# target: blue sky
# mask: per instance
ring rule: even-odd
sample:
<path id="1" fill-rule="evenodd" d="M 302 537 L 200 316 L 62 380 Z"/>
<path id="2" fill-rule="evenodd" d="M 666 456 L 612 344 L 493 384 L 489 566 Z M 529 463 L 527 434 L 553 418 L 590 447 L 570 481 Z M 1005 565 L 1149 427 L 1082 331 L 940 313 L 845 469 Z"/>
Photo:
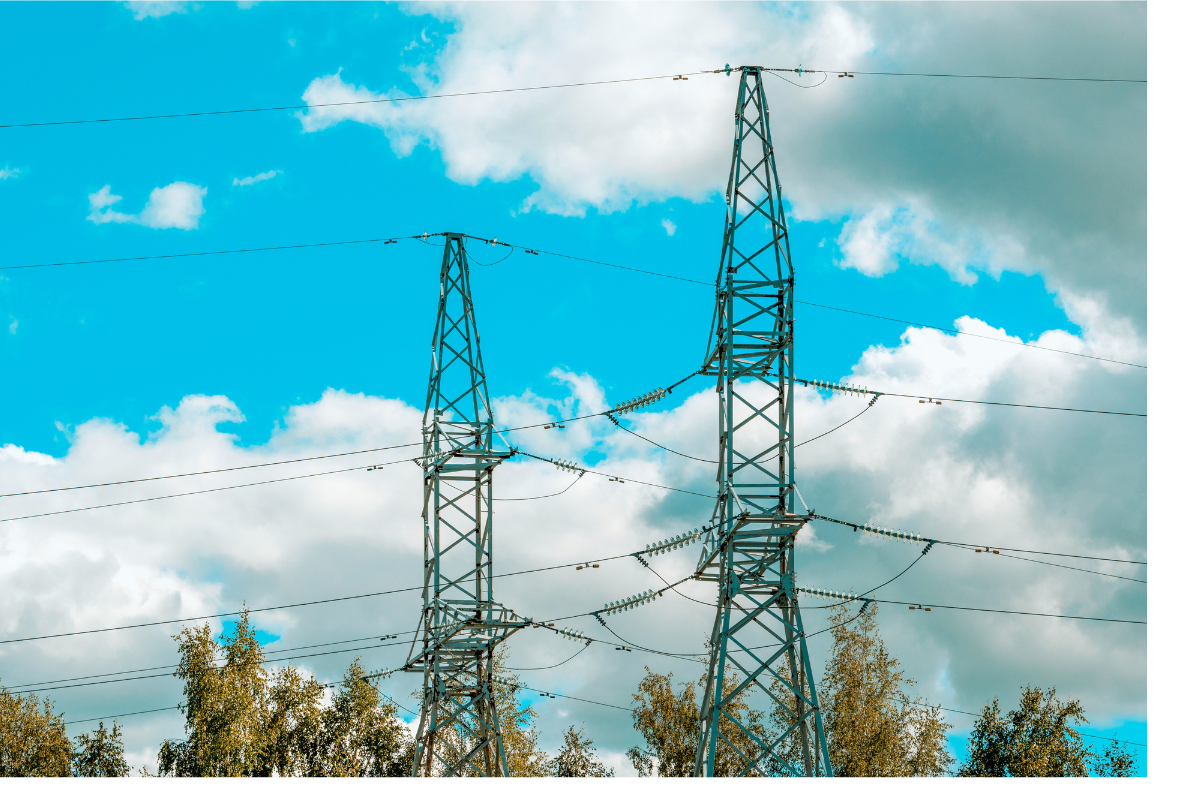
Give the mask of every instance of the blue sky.
<path id="1" fill-rule="evenodd" d="M 362 239 L 450 230 L 710 282 L 719 256 L 734 77 L 702 76 L 688 82 L 544 91 L 510 99 L 427 101 L 444 105 L 306 130 L 295 111 L 0 130 L 2 266 Z M 964 314 L 1025 340 L 1145 364 L 1145 90 L 871 83 L 808 94 L 768 83 L 800 299 L 952 328 Z M 306 92 L 485 89 L 707 69 L 748 60 L 961 70 L 1025 68 L 1064 74 L 1145 70 L 1145 18 L 1123 8 L 1095 15 L 1070 10 L 802 6 L 705 8 L 699 16 L 780 16 L 775 38 L 689 44 L 685 31 L 639 62 L 636 38 L 680 27 L 674 8 L 450 7 L 433 16 L 418 8 L 360 4 L 200 4 L 141 19 L 122 4 L 0 4 L 0 24 L 9 31 L 0 68 L 23 79 L 0 84 L 0 124 L 302 104 Z M 328 409 L 328 389 L 393 402 L 385 416 L 365 400 L 348 413 L 362 441 L 395 442 L 391 418 L 423 405 L 441 247 L 404 241 L 263 253 L 0 272 L 0 356 L 10 389 L 0 394 L 0 442 L 63 460 L 82 440 L 76 426 L 107 419 L 139 436 L 119 463 L 139 475 L 213 460 L 219 434 L 222 463 L 240 463 L 288 447 L 287 430 L 319 451 L 323 432 L 295 409 Z M 831 450 L 816 451 L 810 487 L 859 513 L 909 514 L 913 526 L 968 525 L 1004 514 L 1035 539 L 1047 514 L 1098 514 L 1109 502 L 1126 510 L 1067 546 L 1115 545 L 1145 555 L 1145 430 L 1074 420 L 995 416 L 943 426 L 893 417 L 856 446 L 879 446 L 879 464 L 851 465 Z M 471 273 L 490 391 L 515 415 L 588 400 L 563 374 L 589 376 L 612 402 L 676 381 L 699 366 L 712 311 L 710 288 L 520 251 Z M 964 340 L 914 338 L 904 325 L 798 306 L 798 376 L 915 381 L 914 392 L 1144 410 L 1145 371 L 1053 360 L 1001 343 L 970 343 L 979 372 L 947 359 Z M 96 562 L 175 575 L 203 604 L 291 600 L 300 592 L 286 563 L 317 563 L 341 541 L 332 530 L 302 556 L 254 556 L 212 544 L 141 565 L 126 551 L 71 544 Z M 1043 641 L 1043 658 L 955 670 L 973 654 L 952 629 L 913 633 L 906 623 L 893 634 L 927 697 L 972 711 L 996 693 L 1009 703 L 1024 682 L 1068 681 L 1070 660 Z M 1118 737 L 1145 741 L 1144 641 L 1129 645 L 1127 687 L 1090 673 L 1072 688 Z M 1004 499 L 974 493 L 974 518 L 903 482 L 918 469 L 892 457 L 915 448 L 957 460 L 953 474 L 986 476 Z M 625 142 L 614 123 L 580 144 L 580 131 L 554 125 L 557 113 L 620 115 L 673 113 L 666 145 Z M 106 210 L 137 216 L 157 189 L 180 183 L 199 188 L 203 210 L 186 228 L 91 220 Z M 1049 597 L 1144 615 L 1144 597 L 1064 584 L 991 602 L 1033 606 Z M 602 53 L 571 54 L 577 12 L 602 31 L 644 13 L 644 31 Z M 196 431 L 167 461 L 149 455 L 153 442 L 179 436 L 187 395 L 226 396 L 237 408 L 199 413 Z M 309 588 L 322 596 L 360 585 L 386 545 L 369 543 L 353 554 L 345 574 Z M 49 654 L 0 654 L 0 672 L 68 667 Z M 615 755 L 633 743 L 620 721 L 597 723 L 598 743 Z M 926 23 L 958 34 L 940 51 L 903 32 Z M 695 385 L 656 409 L 664 426 L 685 418 Z M 262 621 L 283 643 L 321 641 L 321 632 Z M 675 509 L 638 507 L 637 524 L 674 524 Z M 617 459 L 602 439 L 561 456 Z M 1029 52 L 1004 64 L 1007 35 L 1029 36 Z M 1083 659 L 1104 633 L 1089 628 L 1073 646 Z M 821 415 L 797 418 L 798 434 L 832 427 Z M 133 738 L 146 751 L 166 729 L 149 726 Z M 473 243 L 469 251 L 486 264 L 506 251 Z M 107 207 L 88 201 L 105 187 L 123 199 Z M 536 37 L 558 32 L 563 52 L 549 52 Z M 18 478 L 58 486 L 62 471 Z M 146 659 L 161 657 L 163 641 L 146 642 Z M 179 509 L 155 523 L 187 526 Z M 66 537 L 87 535 L 77 514 Z M 829 419 L 845 419 L 847 406 L 829 405 Z M 538 550 L 541 561 L 560 551 L 557 541 Z M 814 564 L 841 557 L 817 548 Z M 545 729 L 571 721 L 547 714 Z"/>
<path id="2" fill-rule="evenodd" d="M 5 131 L 1 160 L 21 173 L 0 186 L 0 210 L 9 228 L 8 265 L 358 239 L 453 229 L 707 281 L 714 275 L 724 213 L 719 197 L 640 204 L 622 213 L 587 212 L 582 218 L 514 212 L 535 187 L 528 178 L 466 186 L 447 179 L 439 153 L 425 146 L 398 160 L 378 133 L 358 125 L 304 135 L 290 111 L 264 114 Z M 68 438 L 56 428 L 99 416 L 121 421 L 143 435 L 155 428 L 149 417 L 187 393 L 226 394 L 248 418 L 237 430 L 246 443 L 262 443 L 289 404 L 314 401 L 327 386 L 422 402 L 428 364 L 423 344 L 431 327 L 440 251 L 406 243 L 133 264 L 65 267 L 8 273 L 0 291 L 8 324 L 17 320 L 17 334 L 0 338 L 3 359 L 27 390 L 2 397 L 3 439 L 45 452 L 64 454 Z M 55 63 L 103 63 L 66 87 L 59 69 L 36 70 L 25 84 L 9 84 L 2 101 L 9 121 L 38 121 L 292 104 L 313 75 L 338 71 L 357 84 L 406 86 L 395 62 L 400 42 L 433 40 L 399 56 L 406 67 L 430 60 L 449 24 L 371 6 L 267 5 L 247 11 L 222 5 L 135 23 L 120 5 L 88 4 L 64 13 L 55 6 L 22 5 L 5 11 L 15 28 L 55 27 Z M 544 387 L 552 366 L 587 371 L 620 396 L 692 371 L 711 316 L 705 288 L 518 252 L 500 265 L 473 273 L 494 394 Z M 1038 277 L 1008 273 L 964 287 L 937 266 L 906 267 L 877 279 L 838 267 L 841 219 L 792 225 L 800 298 L 948 327 L 967 313 L 1029 340 L 1052 328 L 1077 332 Z M 897 344 L 904 326 L 801 307 L 801 374 L 834 378 L 844 376 L 869 344 Z M 109 184 L 128 214 L 139 210 L 152 188 L 181 180 L 208 188 L 198 230 L 163 230 L 88 222 L 88 195 Z M 45 41 L 20 37 L 5 53 L 10 64 L 46 62 Z M 231 186 L 233 180 L 276 170 L 280 175 L 252 186 Z M 137 75 L 137 92 L 115 76 Z M 220 57 L 209 57 L 219 31 Z"/>

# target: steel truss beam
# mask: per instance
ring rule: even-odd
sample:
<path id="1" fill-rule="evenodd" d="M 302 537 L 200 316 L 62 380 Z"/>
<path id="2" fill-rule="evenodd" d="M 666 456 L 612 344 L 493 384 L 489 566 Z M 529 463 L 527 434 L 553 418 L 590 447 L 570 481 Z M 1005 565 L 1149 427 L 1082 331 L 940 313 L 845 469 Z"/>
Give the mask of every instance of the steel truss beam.
<path id="1" fill-rule="evenodd" d="M 832 776 L 794 582 L 794 541 L 806 519 L 795 511 L 793 387 L 793 267 L 769 124 L 769 112 L 759 67 L 743 67 L 738 91 L 732 164 L 727 191 L 727 214 L 717 286 L 715 322 L 703 373 L 717 377 L 721 463 L 718 468 L 719 496 L 697 568 L 698 579 L 719 582 L 718 608 L 710 641 L 711 653 L 705 681 L 695 765 L 696 776 L 712 776 L 719 759 L 737 774 Z M 748 702 L 756 688 L 766 700 L 770 717 L 781 730 L 768 742 L 730 710 L 734 704 Z M 749 752 L 734 741 L 750 742 Z"/>
<path id="2" fill-rule="evenodd" d="M 433 359 L 423 423 L 425 582 L 421 623 L 404 670 L 424 673 L 423 699 L 413 766 L 413 776 L 461 775 L 506 776 L 508 769 L 494 697 L 493 660 L 495 648 L 524 624 L 510 611 L 492 599 L 492 474 L 496 466 L 515 453 L 511 448 L 496 449 L 492 440 L 495 433 L 470 290 L 463 234 L 447 233 L 441 269 L 439 306 L 433 342 Z"/>

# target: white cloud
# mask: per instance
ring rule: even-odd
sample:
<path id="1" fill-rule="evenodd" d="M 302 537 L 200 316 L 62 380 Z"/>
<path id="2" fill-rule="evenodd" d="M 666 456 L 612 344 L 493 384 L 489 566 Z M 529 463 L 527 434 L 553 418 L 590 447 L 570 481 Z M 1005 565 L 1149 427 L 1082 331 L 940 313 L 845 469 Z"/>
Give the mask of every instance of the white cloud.
<path id="1" fill-rule="evenodd" d="M 844 225 L 837 241 L 842 253 L 839 266 L 856 269 L 869 276 L 880 276 L 898 269 L 900 256 L 915 264 L 941 266 L 958 282 L 969 285 L 976 283 L 977 271 L 985 271 L 995 276 L 1006 270 L 1029 272 L 1033 270 L 1020 244 L 1008 236 L 996 236 L 992 241 L 970 238 L 961 231 L 952 236 L 942 229 L 932 212 L 919 203 L 912 201 L 902 207 L 878 206 L 848 220 Z"/>
<path id="2" fill-rule="evenodd" d="M 190 4 L 186 2 L 178 2 L 171 0 L 130 0 L 125 3 L 126 8 L 133 10 L 135 19 L 139 21 L 148 18 L 158 18 L 177 13 L 182 14 L 187 13 Z"/>
<path id="3" fill-rule="evenodd" d="M 242 178 L 235 178 L 232 183 L 233 186 L 244 186 L 251 185 L 272 179 L 283 171 L 271 170 L 270 171 L 259 173 L 253 176 Z"/>
<path id="4" fill-rule="evenodd" d="M 233 610 L 244 600 L 255 607 L 417 585 L 421 582 L 421 478 L 415 465 L 390 463 L 383 471 L 359 471 L 142 504 L 0 524 L 0 639 Z M 1145 422 L 1136 420 L 882 398 L 863 418 L 798 450 L 797 475 L 805 500 L 831 517 L 918 530 L 932 538 L 1125 558 L 1145 558 Z M 1007 705 L 1027 680 L 1083 699 L 1093 722 L 1145 714 L 1145 632 L 1128 626 L 937 611 L 917 618 L 890 606 L 880 613 L 884 636 L 919 690 L 937 702 L 972 711 L 996 694 Z M 8 492 L 282 460 L 420 441 L 420 410 L 396 400 L 329 390 L 316 402 L 292 407 L 265 445 L 244 448 L 227 428 L 244 417 L 225 396 L 190 396 L 156 416 L 162 428 L 143 440 L 114 421 L 95 419 L 73 427 L 67 454 L 59 459 L 11 445 L 0 448 L 0 483 Z M 884 391 L 1140 411 L 1145 377 L 1135 370 L 928 330 L 909 330 L 898 348 L 869 348 L 845 380 Z M 495 503 L 496 573 L 626 553 L 696 526 L 711 513 L 711 500 L 589 474 L 565 494 L 541 501 Z M 879 597 L 956 605 L 1144 619 L 1145 586 L 940 546 Z M 506 435 L 513 444 L 540 455 L 582 461 L 599 471 L 710 495 L 713 465 L 672 456 L 600 419 L 549 431 L 539 427 Z M 0 649 L 0 670 L 9 686 L 47 675 L 70 676 L 172 662 L 170 626 Z M 497 598 L 522 614 L 537 617 L 583 612 L 657 584 L 653 575 L 631 560 L 607 562 L 599 570 L 554 572 L 496 581 Z M 843 591 L 867 589 L 902 570 L 917 552 L 904 544 L 863 539 L 831 525 L 806 526 L 797 565 L 801 582 Z M 407 595 L 259 614 L 257 624 L 284 637 L 281 648 L 413 629 L 420 598 Z M 399 460 L 416 454 L 416 447 L 223 475 L 5 499 L 7 517 Z M 691 680 L 700 670 L 686 661 L 592 647 L 566 670 L 538 672 L 536 686 L 624 706 L 647 665 Z M 703 459 L 716 453 L 716 398 L 709 385 L 677 388 L 678 408 L 637 412 L 621 420 L 648 438 Z M 620 636 L 671 652 L 698 652 L 711 625 L 710 608 L 670 595 L 609 622 Z M 555 370 L 562 391 L 495 398 L 494 407 L 502 427 L 600 411 L 615 402 L 593 376 Z M 539 703 L 546 747 L 555 747 L 558 729 L 582 722 L 606 754 L 618 754 L 637 742 L 627 715 L 565 702 Z M 171 681 L 146 682 L 95 693 L 51 693 L 64 712 L 83 717 L 173 704 L 178 687 Z M 565 489 L 573 478 L 545 463 L 526 459 L 506 463 L 495 472 L 497 498 L 531 497 Z M 802 440 L 835 427 L 863 409 L 863 399 L 797 390 L 796 435 Z M 571 654 L 559 638 L 533 630 L 514 639 L 513 665 L 553 664 Z M 1047 332 L 1036 343 L 1113 358 L 1109 331 Z M 131 721 L 125 739 L 140 754 L 180 730 L 177 714 Z M 670 580 L 690 573 L 693 548 L 656 558 L 653 567 Z M 368 668 L 389 667 L 404 655 L 397 650 L 363 651 Z M 351 656 L 310 662 L 322 679 L 335 679 Z M 406 704 L 413 676 L 393 676 L 385 690 Z M 993 337 L 1005 333 L 965 316 L 959 329 Z M 822 671 L 826 636 L 811 640 L 814 671 Z M 688 584 L 684 593 L 708 602 L 712 586 Z M 823 627 L 824 611 L 808 609 L 804 619 L 813 631 Z M 595 637 L 609 634 L 586 620 L 576 625 Z"/>
<path id="5" fill-rule="evenodd" d="M 677 227 L 675 223 L 667 219 L 663 219 L 661 223 L 664 229 L 669 237 L 674 236 L 677 229 Z"/>
<path id="6" fill-rule="evenodd" d="M 208 188 L 178 181 L 152 190 L 148 202 L 139 215 L 132 215 L 116 211 L 111 207 L 122 201 L 122 196 L 111 194 L 111 188 L 108 184 L 88 196 L 91 212 L 86 219 L 98 224 L 113 222 L 130 223 L 158 229 L 172 228 L 191 230 L 198 228 L 199 219 L 205 212 L 203 200 Z"/>
<path id="7" fill-rule="evenodd" d="M 12 318 L 8 328 L 9 333 L 15 335 L 17 332 L 19 322 L 16 318 Z"/>
<path id="8" fill-rule="evenodd" d="M 0 168 L 0 180 L 4 180 L 17 177 L 20 173 L 20 170 L 16 168 L 11 168 L 6 166 L 5 168 Z"/>
<path id="9" fill-rule="evenodd" d="M 803 91 L 767 77 L 776 154 L 785 196 L 795 219 L 852 219 L 845 238 L 859 248 L 848 260 L 873 275 L 888 271 L 898 256 L 943 266 L 958 280 L 970 283 L 974 272 L 1042 271 L 1051 290 L 1098 297 L 1111 313 L 1129 317 L 1140 332 L 1145 318 L 1145 91 L 1085 93 L 1003 82 L 916 80 L 861 76 L 853 80 L 830 79 L 822 89 Z M 419 94 L 439 94 L 712 69 L 725 63 L 870 69 L 1009 70 L 1015 62 L 1045 74 L 1139 74 L 1145 70 L 1145 8 L 1109 5 L 1094 14 L 1092 7 L 1013 4 L 982 14 L 971 5 L 664 4 L 461 4 L 434 10 L 455 27 L 435 59 L 409 68 Z M 427 101 L 313 108 L 302 115 L 307 132 L 350 120 L 380 128 L 401 158 L 423 143 L 437 150 L 450 178 L 466 184 L 530 177 L 537 186 L 522 209 L 579 215 L 591 207 L 606 212 L 673 197 L 701 200 L 722 194 L 729 169 L 730 115 L 737 78 L 702 74 L 687 81 L 654 81 Z M 311 104 L 402 96 L 405 90 L 361 86 L 340 72 L 315 78 L 302 96 Z"/>

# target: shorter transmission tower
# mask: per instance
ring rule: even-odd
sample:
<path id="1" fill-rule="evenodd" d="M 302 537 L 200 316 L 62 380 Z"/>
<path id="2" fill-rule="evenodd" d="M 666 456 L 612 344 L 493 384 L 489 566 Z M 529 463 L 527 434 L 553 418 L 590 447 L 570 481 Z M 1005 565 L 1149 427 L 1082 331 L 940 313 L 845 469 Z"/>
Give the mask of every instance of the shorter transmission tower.
<path id="1" fill-rule="evenodd" d="M 511 448 L 497 449 L 492 441 L 495 433 L 472 303 L 463 234 L 447 233 L 440 278 L 440 298 L 433 344 L 433 359 L 423 423 L 425 582 L 420 629 L 404 669 L 424 674 L 423 699 L 413 764 L 413 776 L 507 776 L 508 768 L 495 701 L 493 666 L 495 647 L 526 624 L 492 598 L 492 477 L 495 467 L 517 452 Z"/>

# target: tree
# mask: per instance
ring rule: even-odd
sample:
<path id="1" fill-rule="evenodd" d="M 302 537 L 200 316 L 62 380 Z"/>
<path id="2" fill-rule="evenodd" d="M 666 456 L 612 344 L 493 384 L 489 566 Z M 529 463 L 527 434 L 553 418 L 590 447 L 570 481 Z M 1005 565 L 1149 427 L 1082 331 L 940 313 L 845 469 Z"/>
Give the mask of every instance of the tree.
<path id="1" fill-rule="evenodd" d="M 673 691 L 671 681 L 673 674 L 661 675 L 646 668 L 647 674 L 639 684 L 634 700 L 634 727 L 644 738 L 647 748 L 632 747 L 627 754 L 640 776 L 679 777 L 691 777 L 694 773 L 696 750 L 700 732 L 699 711 L 696 682 L 682 683 L 678 694 Z M 727 702 L 725 709 L 733 720 L 721 718 L 718 728 L 719 735 L 717 754 L 714 764 L 714 776 L 726 776 L 770 774 L 770 765 L 759 760 L 762 751 L 756 740 L 764 740 L 768 734 L 760 711 L 750 708 L 744 693 Z M 732 670 L 727 670 L 722 694 L 725 698 L 740 679 Z"/>
<path id="2" fill-rule="evenodd" d="M 159 754 L 159 775 L 176 776 L 230 777 L 271 775 L 271 749 L 265 734 L 269 696 L 268 677 L 262 663 L 261 650 L 244 609 L 232 633 L 215 642 L 209 625 L 186 628 L 175 637 L 181 657 L 176 674 L 184 683 L 185 741 L 164 741 Z M 217 665 L 218 656 L 223 658 L 224 664 Z"/>
<path id="3" fill-rule="evenodd" d="M 33 694 L 11 694 L 0 686 L 0 777 L 58 777 L 71 776 L 72 747 L 61 716 L 53 714 L 53 704 L 47 699 L 39 703 L 39 698 Z"/>
<path id="4" fill-rule="evenodd" d="M 592 739 L 584 738 L 584 731 L 577 731 L 572 724 L 564 734 L 564 742 L 557 755 L 550 762 L 549 774 L 553 777 L 612 777 L 615 771 L 607 767 L 596 757 Z"/>
<path id="5" fill-rule="evenodd" d="M 123 744 L 119 725 L 114 718 L 111 731 L 107 731 L 102 720 L 94 734 L 82 733 L 76 737 L 76 743 L 71 762 L 72 774 L 77 777 L 127 777 L 130 773 L 130 767 L 125 758 Z"/>
<path id="6" fill-rule="evenodd" d="M 242 612 L 232 633 L 215 642 L 208 624 L 185 630 L 177 636 L 181 658 L 176 673 L 184 682 L 185 739 L 163 742 L 158 757 L 158 775 L 171 776 L 389 776 L 411 774 L 412 737 L 395 715 L 399 708 L 390 701 L 384 702 L 378 689 L 364 678 L 364 671 L 358 660 L 351 664 L 330 703 L 325 703 L 325 687 L 289 666 L 271 673 L 264 668 L 262 653 L 246 611 Z"/>
<path id="7" fill-rule="evenodd" d="M 831 617 L 833 645 L 819 692 L 823 723 L 831 763 L 838 776 L 934 776 L 947 774 L 952 763 L 946 736 L 949 725 L 944 722 L 939 708 L 929 708 L 919 699 L 910 698 L 904 690 L 916 682 L 904 678 L 897 659 L 891 657 L 876 627 L 877 606 L 870 604 L 856 618 L 847 606 L 839 606 Z"/>
<path id="8" fill-rule="evenodd" d="M 398 707 L 391 700 L 384 700 L 378 688 L 363 677 L 364 671 L 356 658 L 348 669 L 341 685 L 330 706 L 321 713 L 319 734 L 317 738 L 318 751 L 313 770 L 306 774 L 336 777 L 403 777 L 411 774 L 414 745 L 413 737 L 397 718 Z"/>
<path id="9" fill-rule="evenodd" d="M 958 775 L 970 777 L 1084 777 L 1089 775 L 1123 777 L 1134 775 L 1134 759 L 1121 743 L 1113 742 L 1102 756 L 1084 744 L 1080 735 L 1072 723 L 1086 723 L 1085 711 L 1080 701 L 1070 698 L 1063 702 L 1056 697 L 1056 688 L 1044 689 L 1027 685 L 1023 690 L 1019 707 L 1002 716 L 998 699 L 985 706 L 968 740 L 966 760 Z"/>

